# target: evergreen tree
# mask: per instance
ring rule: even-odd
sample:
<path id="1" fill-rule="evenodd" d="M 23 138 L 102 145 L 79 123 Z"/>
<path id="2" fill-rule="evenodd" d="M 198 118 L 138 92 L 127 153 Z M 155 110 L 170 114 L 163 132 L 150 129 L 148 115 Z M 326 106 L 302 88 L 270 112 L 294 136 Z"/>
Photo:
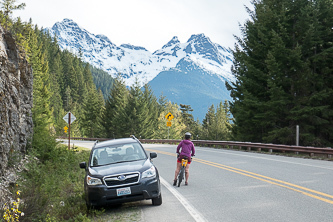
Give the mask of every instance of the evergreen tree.
<path id="1" fill-rule="evenodd" d="M 106 137 L 111 138 L 120 138 L 125 135 L 126 127 L 126 119 L 122 119 L 123 114 L 127 105 L 128 99 L 128 91 L 121 76 L 122 75 L 118 75 L 114 82 L 113 86 L 111 89 L 110 94 L 106 102 L 105 107 L 105 111 L 103 117 L 104 121 L 104 125 Z"/>
<path id="2" fill-rule="evenodd" d="M 156 138 L 163 139 L 181 139 L 184 137 L 184 133 L 186 130 L 186 126 L 183 121 L 181 112 L 179 109 L 177 104 L 172 104 L 170 101 L 165 104 L 165 108 L 160 114 L 158 120 L 158 129 L 156 133 Z M 165 117 L 170 111 L 174 117 L 171 121 L 172 126 L 168 127 L 167 124 L 167 120 Z"/>
<path id="3" fill-rule="evenodd" d="M 83 135 L 88 137 L 93 138 L 97 137 L 97 135 L 103 135 L 102 132 L 104 131 L 102 125 L 102 115 L 104 111 L 104 101 L 103 97 L 101 93 L 97 92 L 97 91 L 94 85 L 92 88 L 90 88 L 84 99 L 84 103 L 82 107 L 83 109 L 83 114 L 82 123 L 81 125 L 83 129 Z"/>
<path id="4" fill-rule="evenodd" d="M 164 111 L 166 108 L 167 107 L 168 101 L 166 97 L 166 96 L 163 95 L 163 92 L 159 97 L 158 102 L 160 110 L 159 111 L 160 113 Z"/>
<path id="5" fill-rule="evenodd" d="M 144 99 L 142 90 L 137 80 L 135 82 L 130 88 L 128 96 L 128 103 L 126 104 L 125 111 L 122 115 L 121 118 L 125 119 L 126 125 L 125 130 L 126 128 L 125 135 L 123 136 L 127 137 L 131 135 L 135 135 L 137 137 L 146 138 L 147 134 L 146 127 L 148 125 L 149 121 L 148 104 L 146 100 Z"/>
<path id="6" fill-rule="evenodd" d="M 33 107 L 32 111 L 33 115 L 34 130 L 33 141 L 33 147 L 38 151 L 40 159 L 43 161 L 48 159 L 54 146 L 51 141 L 56 141 L 50 138 L 51 133 L 52 119 L 53 119 L 52 112 L 50 105 L 50 98 L 51 96 L 49 86 L 50 88 L 49 81 L 48 64 L 45 60 L 45 55 L 41 51 L 42 46 L 38 43 L 36 34 L 32 33 L 29 40 L 29 47 L 30 51 L 28 53 L 29 57 L 28 58 L 29 62 L 32 66 L 33 72 Z"/>
<path id="7" fill-rule="evenodd" d="M 77 98 L 75 101 L 82 105 L 84 97 L 88 91 L 89 88 L 93 86 L 91 85 L 87 85 L 88 82 L 85 82 L 86 79 L 89 80 L 87 79 L 89 78 L 85 78 L 83 74 L 84 70 L 83 64 L 81 60 L 77 57 L 75 55 L 73 62 L 73 67 L 75 71 L 75 80 L 78 82 L 73 82 L 72 84 L 72 88 L 74 88 L 76 90 L 77 94 Z M 87 75 L 89 74 L 88 72 Z"/>
<path id="8" fill-rule="evenodd" d="M 328 101 L 332 96 L 332 81 L 326 81 L 332 78 L 332 56 L 326 56 L 332 53 L 332 33 L 331 29 L 333 22 L 331 15 L 333 10 L 332 1 L 326 0 L 316 0 L 312 1 L 304 0 L 291 1 L 285 0 L 259 0 L 253 1 L 254 11 L 250 13 L 251 19 L 242 28 L 243 39 L 237 37 L 238 43 L 233 51 L 234 57 L 234 63 L 232 71 L 236 78 L 236 82 L 232 84 L 226 84 L 233 98 L 230 108 L 235 118 L 235 125 L 233 132 L 237 140 L 259 142 L 294 144 L 296 124 L 301 126 L 300 142 L 304 145 L 326 145 L 331 144 L 332 134 L 326 130 L 332 128 L 332 103 Z"/>
<path id="9" fill-rule="evenodd" d="M 213 104 L 209 107 L 209 108 L 207 112 L 203 121 L 202 129 L 203 131 L 201 137 L 203 139 L 207 139 L 207 140 L 212 138 L 212 136 L 211 136 L 215 120 L 215 108 Z"/>
<path id="10" fill-rule="evenodd" d="M 182 113 L 182 118 L 186 127 L 186 131 L 192 131 L 195 127 L 196 124 L 193 117 L 192 113 L 190 113 L 194 110 L 191 107 L 191 105 L 180 104 L 180 109 Z"/>
<path id="11" fill-rule="evenodd" d="M 147 114 L 146 119 L 147 124 L 143 127 L 141 135 L 142 138 L 150 139 L 154 138 L 157 132 L 158 124 L 158 118 L 160 114 L 160 106 L 149 85 L 145 83 L 144 88 L 142 102 L 146 104 L 147 104 L 147 106 L 146 111 L 143 111 Z"/>
<path id="12" fill-rule="evenodd" d="M 91 73 L 92 73 L 93 81 L 95 84 L 97 89 L 99 89 L 102 91 L 105 101 L 109 96 L 109 94 L 111 90 L 114 80 L 109 74 L 102 70 L 96 68 L 92 66 L 89 66 Z"/>
<path id="13" fill-rule="evenodd" d="M 25 8 L 26 4 L 24 3 L 22 3 L 18 5 L 16 5 L 17 0 L 2 0 L 0 1 L 2 13 L 3 13 L 3 18 L 2 23 L 6 29 L 7 28 L 10 26 L 11 21 L 11 17 L 10 17 L 14 10 L 20 10 Z"/>
<path id="14" fill-rule="evenodd" d="M 228 107 L 224 107 L 227 103 L 225 101 L 224 105 L 221 101 L 216 110 L 215 120 L 216 118 L 215 136 L 215 140 L 229 140 L 231 132 L 230 131 L 231 127 L 230 120 L 228 117 Z"/>
<path id="15" fill-rule="evenodd" d="M 86 63 L 84 66 L 83 76 L 84 82 L 86 86 L 86 87 L 90 87 L 94 86 L 98 89 L 94 83 L 93 80 L 93 78 L 89 63 Z"/>
<path id="16" fill-rule="evenodd" d="M 226 100 L 224 103 L 220 102 L 215 111 L 214 105 L 211 105 L 211 106 L 208 110 L 203 121 L 202 128 L 202 133 L 203 133 L 202 137 L 203 139 L 212 140 L 228 140 L 231 138 L 232 120 L 230 116 L 229 104 Z"/>

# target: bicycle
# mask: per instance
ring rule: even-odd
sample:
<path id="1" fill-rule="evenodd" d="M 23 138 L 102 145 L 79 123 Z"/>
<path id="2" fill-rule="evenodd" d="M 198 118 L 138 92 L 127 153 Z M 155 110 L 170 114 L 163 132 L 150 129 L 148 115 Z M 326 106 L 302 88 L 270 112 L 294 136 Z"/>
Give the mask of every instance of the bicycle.
<path id="1" fill-rule="evenodd" d="M 183 179 L 185 179 L 185 169 L 187 165 L 188 161 L 188 157 L 186 156 L 184 156 L 181 161 L 181 163 L 182 165 L 178 175 L 178 187 L 180 187 L 180 185 Z"/>

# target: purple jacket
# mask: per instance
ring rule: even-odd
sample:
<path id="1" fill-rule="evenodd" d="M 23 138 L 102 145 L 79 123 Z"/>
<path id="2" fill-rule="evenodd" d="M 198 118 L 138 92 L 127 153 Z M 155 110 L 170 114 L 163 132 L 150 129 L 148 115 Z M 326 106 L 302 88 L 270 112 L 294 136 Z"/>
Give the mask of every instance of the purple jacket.
<path id="1" fill-rule="evenodd" d="M 194 144 L 193 145 L 192 141 L 188 140 L 182 140 L 177 147 L 177 151 L 175 152 L 179 153 L 180 147 L 181 149 L 180 155 L 184 155 L 189 157 L 190 158 L 195 155 L 195 151 Z"/>

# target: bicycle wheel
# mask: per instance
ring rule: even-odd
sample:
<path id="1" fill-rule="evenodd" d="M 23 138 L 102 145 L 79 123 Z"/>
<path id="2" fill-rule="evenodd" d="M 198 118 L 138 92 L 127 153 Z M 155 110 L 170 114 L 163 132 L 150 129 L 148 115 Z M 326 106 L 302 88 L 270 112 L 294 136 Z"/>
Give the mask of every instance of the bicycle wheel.
<path id="1" fill-rule="evenodd" d="M 178 176 L 178 187 L 180 187 L 180 185 L 183 179 L 184 179 L 185 167 L 181 167 L 181 169 Z"/>

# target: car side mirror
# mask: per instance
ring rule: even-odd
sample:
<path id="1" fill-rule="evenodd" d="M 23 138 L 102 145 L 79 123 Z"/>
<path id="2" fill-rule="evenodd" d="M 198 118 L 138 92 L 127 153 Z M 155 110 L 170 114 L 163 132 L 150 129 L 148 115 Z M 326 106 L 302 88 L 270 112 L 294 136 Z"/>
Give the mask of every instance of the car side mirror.
<path id="1" fill-rule="evenodd" d="M 150 154 L 150 159 L 156 158 L 157 157 L 157 153 L 153 152 L 151 153 Z"/>
<path id="2" fill-rule="evenodd" d="M 80 168 L 85 169 L 86 167 L 86 162 L 82 162 L 79 164 Z"/>

